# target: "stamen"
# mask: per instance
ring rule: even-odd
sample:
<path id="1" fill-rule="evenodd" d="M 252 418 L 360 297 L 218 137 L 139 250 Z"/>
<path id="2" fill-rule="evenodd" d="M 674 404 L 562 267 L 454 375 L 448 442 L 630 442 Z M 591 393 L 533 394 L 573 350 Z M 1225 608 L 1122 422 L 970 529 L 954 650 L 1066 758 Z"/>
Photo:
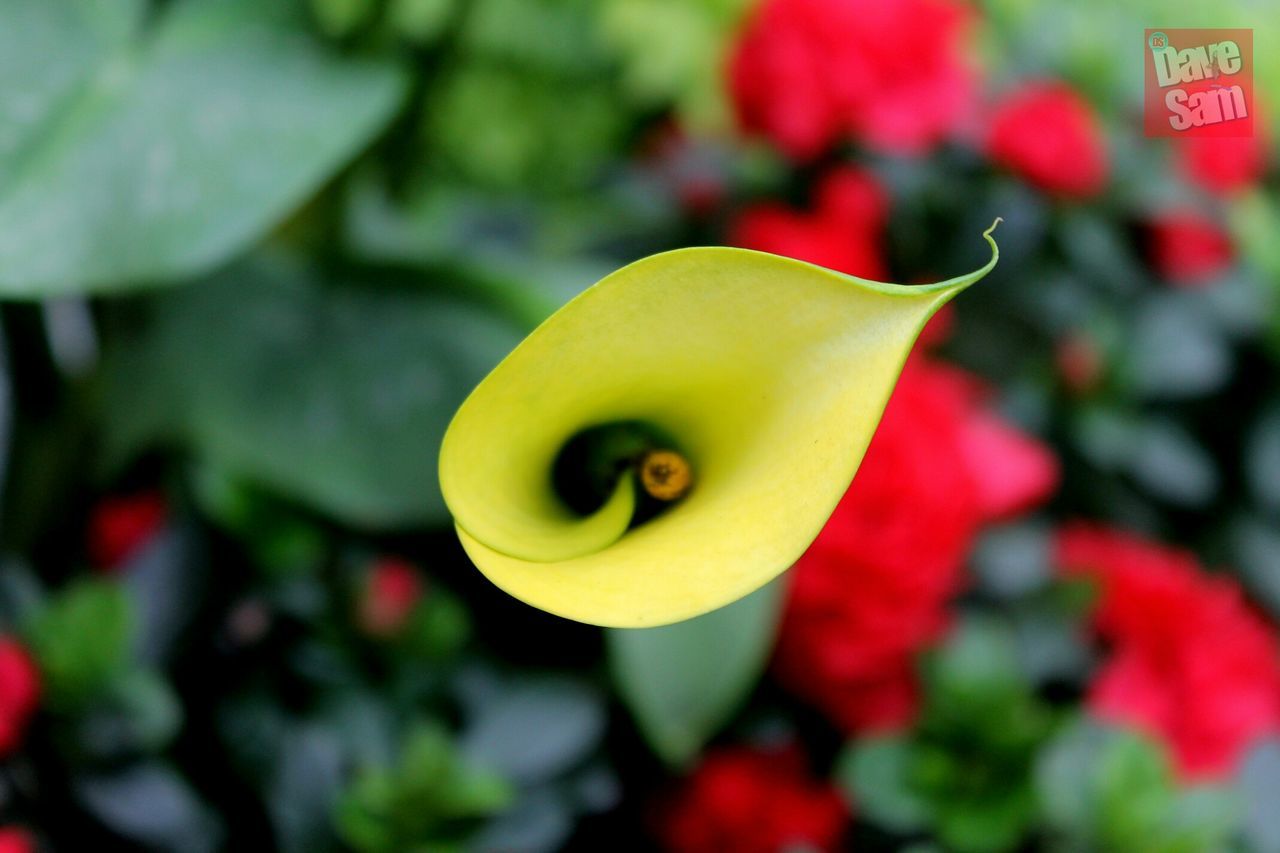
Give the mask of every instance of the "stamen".
<path id="1" fill-rule="evenodd" d="M 685 458 L 677 452 L 666 449 L 658 449 L 645 452 L 640 458 L 637 466 L 641 484 L 646 493 L 655 499 L 666 502 L 677 500 L 687 494 L 693 484 L 693 475 L 691 466 Z"/>

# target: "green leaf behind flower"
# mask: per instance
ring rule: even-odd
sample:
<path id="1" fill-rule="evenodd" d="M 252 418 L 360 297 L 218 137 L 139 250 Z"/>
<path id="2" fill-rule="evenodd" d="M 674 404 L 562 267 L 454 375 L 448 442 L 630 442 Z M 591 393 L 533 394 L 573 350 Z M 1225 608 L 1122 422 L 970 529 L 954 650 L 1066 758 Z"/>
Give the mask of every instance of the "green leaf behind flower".
<path id="1" fill-rule="evenodd" d="M 684 622 L 649 629 L 611 629 L 606 631 L 610 663 L 616 684 L 644 736 L 661 757 L 673 764 L 684 764 L 694 757 L 711 736 L 728 720 L 746 698 L 762 672 L 773 642 L 784 589 L 782 580 L 776 580 L 735 603 Z"/>

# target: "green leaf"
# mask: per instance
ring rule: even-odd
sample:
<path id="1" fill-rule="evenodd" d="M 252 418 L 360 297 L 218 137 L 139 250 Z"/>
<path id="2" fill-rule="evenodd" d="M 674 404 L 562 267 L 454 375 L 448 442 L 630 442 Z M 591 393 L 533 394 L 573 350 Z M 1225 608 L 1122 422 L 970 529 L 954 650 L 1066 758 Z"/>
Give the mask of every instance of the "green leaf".
<path id="1" fill-rule="evenodd" d="M 514 793 L 503 778 L 472 768 L 461 759 L 445 731 L 436 725 L 424 722 L 416 725 L 405 740 L 397 768 L 367 768 L 341 797 L 336 810 L 337 827 L 344 840 L 359 853 L 387 853 L 406 850 L 461 850 L 463 841 L 479 826 L 480 820 L 510 805 Z"/>
<path id="2" fill-rule="evenodd" d="M 132 613 L 127 595 L 120 585 L 108 581 L 87 580 L 69 587 L 51 602 L 30 627 L 29 639 L 44 679 L 50 706 L 61 709 L 77 707 L 103 690 L 127 669 L 132 635 Z"/>
<path id="3" fill-rule="evenodd" d="M 1067 844 L 1064 849 L 1154 853 L 1186 853 L 1224 849 L 1238 819 L 1238 803 L 1230 790 L 1206 785 L 1183 787 L 1176 781 L 1170 764 L 1160 745 L 1136 732 L 1104 727 L 1083 717 L 1062 731 L 1040 757 L 1036 779 L 1041 811 L 1049 827 Z"/>
<path id="4" fill-rule="evenodd" d="M 1280 514 L 1280 408 L 1271 405 L 1250 429 L 1245 449 L 1246 458 L 1245 473 L 1249 485 L 1259 504 L 1274 514 Z"/>
<path id="5" fill-rule="evenodd" d="M 897 832 L 910 833 L 923 829 L 930 825 L 933 812 L 932 804 L 912 789 L 913 753 L 911 742 L 900 736 L 884 736 L 865 739 L 846 748 L 837 766 L 836 775 L 851 802 L 872 822 Z"/>
<path id="6" fill-rule="evenodd" d="M 1275 810 L 1275 792 L 1280 790 L 1280 742 L 1272 736 L 1251 749 L 1240 771 L 1238 783 L 1244 807 L 1243 823 L 1245 835 L 1257 851 L 1271 851 L 1280 850 L 1280 811 Z"/>
<path id="7" fill-rule="evenodd" d="M 86 756 L 100 762 L 119 761 L 145 753 L 156 753 L 169 744 L 181 727 L 183 719 L 181 702 L 171 686 L 159 675 L 146 669 L 134 669 L 115 679 L 106 691 L 79 714 L 69 721 L 75 749 Z"/>
<path id="8" fill-rule="evenodd" d="M 117 773 L 103 773 L 80 777 L 73 782 L 76 795 L 94 816 L 113 831 L 138 843 L 145 849 L 179 850 L 200 853 L 219 849 L 223 829 L 215 816 L 185 779 L 177 771 L 160 762 L 133 765 Z"/>
<path id="9" fill-rule="evenodd" d="M 1167 400 L 1200 397 L 1219 390 L 1230 378 L 1233 372 L 1232 350 L 1226 334 L 1203 304 L 1180 293 L 1157 292 L 1145 298 L 1139 307 L 1129 336 L 1129 370 L 1136 393 L 1148 399 Z"/>
<path id="10" fill-rule="evenodd" d="M 303 723 L 288 731 L 281 740 L 278 758 L 266 790 L 267 807 L 274 827 L 279 848 L 284 853 L 295 853 L 333 849 L 333 834 L 329 818 L 342 790 L 344 771 L 344 757 L 340 742 L 333 731 L 319 724 Z"/>
<path id="11" fill-rule="evenodd" d="M 123 338 L 108 356 L 105 408 L 116 458 L 161 437 L 179 441 L 225 471 L 359 525 L 383 528 L 442 522 L 446 517 L 436 482 L 438 447 L 450 416 L 472 386 L 519 340 L 516 328 L 463 299 L 409 288 L 418 284 L 373 271 L 355 272 L 338 281 L 322 281 L 315 271 L 282 258 L 262 258 L 242 264 L 198 285 L 162 294 L 153 301 L 150 321 L 140 333 Z"/>
<path id="12" fill-rule="evenodd" d="M 931 705 L 982 708 L 1005 703 L 1007 697 L 1025 692 L 1021 676 L 1014 635 L 1006 624 L 991 618 L 973 617 L 961 622 L 948 639 L 925 664 L 926 676 L 929 686 Z"/>
<path id="13" fill-rule="evenodd" d="M 6 181 L 23 154 L 46 131 L 51 119 L 67 106 L 88 78 L 108 61 L 113 53 L 137 34 L 146 4 L 143 0 L 116 0 L 107 4 L 92 0 L 64 0 L 52 3 L 39 0 L 0 0 L 0 77 L 0 184 Z"/>
<path id="14" fill-rule="evenodd" d="M 0 140 L 0 296 L 33 297 L 69 292 L 113 290 L 196 273 L 220 263 L 263 235 L 344 165 L 383 127 L 399 105 L 406 82 L 395 65 L 335 57 L 312 43 L 291 5 L 243 0 L 202 0 L 177 3 L 156 27 L 141 38 L 127 39 L 128 29 L 100 11 L 72 22 L 67 14 L 38 11 L 46 0 L 5 0 L 0 8 L 8 42 L 43 44 L 49 61 L 73 66 L 56 76 L 57 85 L 42 84 L 31 106 L 36 119 L 17 142 Z M 0 101 L 10 117 L 24 105 L 20 94 L 41 73 L 26 68 L 0 77 Z M 81 40 L 90 45 L 85 56 L 74 46 Z"/>
<path id="15" fill-rule="evenodd" d="M 945 803 L 937 817 L 937 836 L 946 843 L 947 849 L 963 853 L 995 853 L 1017 849 L 1034 816 L 1032 799 L 1024 790 L 1011 790 L 1002 796 L 968 802 L 960 801 Z"/>
<path id="16" fill-rule="evenodd" d="M 729 719 L 750 692 L 762 672 L 771 649 L 784 590 L 783 581 L 776 580 L 735 603 L 687 621 L 655 628 L 606 630 L 606 639 L 611 668 L 621 696 L 632 712 L 643 735 L 658 754 L 670 764 L 684 764 L 695 756 L 709 737 Z"/>
<path id="17" fill-rule="evenodd" d="M 483 706 L 461 739 L 460 748 L 470 764 L 496 772 L 516 783 L 530 785 L 547 781 L 583 762 L 603 736 L 606 722 L 601 698 L 583 684 L 563 678 L 548 677 L 518 682 Z M 538 732 L 538 737 L 529 737 L 529 732 Z"/>

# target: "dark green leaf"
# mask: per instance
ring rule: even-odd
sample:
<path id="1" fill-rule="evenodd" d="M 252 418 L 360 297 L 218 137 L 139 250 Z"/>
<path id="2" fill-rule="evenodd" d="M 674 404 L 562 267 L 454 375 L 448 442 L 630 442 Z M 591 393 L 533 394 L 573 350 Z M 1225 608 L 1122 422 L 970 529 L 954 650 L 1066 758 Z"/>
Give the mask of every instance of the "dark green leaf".
<path id="1" fill-rule="evenodd" d="M 574 829 L 573 815 L 562 797 L 550 788 L 542 787 L 524 794 L 512 808 L 496 818 L 482 830 L 472 842 L 470 849 L 480 851 L 520 851 L 524 853 L 549 853 L 560 849 Z"/>
<path id="2" fill-rule="evenodd" d="M 1280 810 L 1276 810 L 1276 792 L 1280 790 L 1280 741 L 1272 738 L 1255 747 L 1248 755 L 1241 771 L 1238 784 L 1244 804 L 1244 831 L 1254 850 L 1260 853 L 1275 853 L 1280 850 Z"/>
<path id="3" fill-rule="evenodd" d="M 329 818 L 340 794 L 344 780 L 344 761 L 340 742 L 332 732 L 320 725 L 308 724 L 287 732 L 281 741 L 279 755 L 273 776 L 266 790 L 266 800 L 281 853 L 306 853 L 330 849 L 334 840 Z"/>
<path id="4" fill-rule="evenodd" d="M 138 615 L 135 636 L 136 661 L 143 664 L 160 665 L 168 661 L 176 650 L 179 639 L 198 609 L 206 578 L 206 567 L 193 530 L 189 528 L 170 527 L 153 537 L 139 553 L 129 561 L 123 572 L 123 585 L 131 600 L 133 612 Z"/>
<path id="5" fill-rule="evenodd" d="M 245 263 L 199 285 L 158 296 L 151 321 L 143 333 L 122 343 L 109 362 L 106 408 L 117 456 L 150 440 L 167 437 L 184 443 L 221 469 L 357 524 L 384 528 L 446 521 L 436 470 L 439 443 L 458 403 L 520 337 L 515 327 L 462 299 L 399 286 L 375 288 L 385 280 L 377 273 L 356 274 L 340 283 L 322 281 L 310 270 L 276 257 Z"/>
<path id="6" fill-rule="evenodd" d="M 1248 483 L 1259 503 L 1275 514 L 1280 515 L 1280 409 L 1272 408 L 1265 412 L 1254 425 L 1250 431 L 1245 448 L 1245 471 Z"/>
<path id="7" fill-rule="evenodd" d="M 1052 575 L 1049 557 L 1050 544 L 1049 531 L 1044 524 L 1026 523 L 997 528 L 984 533 L 977 544 L 973 558 L 974 570 L 985 589 L 1000 597 L 1015 598 L 1045 587 Z"/>
<path id="8" fill-rule="evenodd" d="M 202 853 L 219 849 L 222 828 L 195 792 L 181 776 L 164 764 L 136 764 L 118 773 L 84 776 L 75 781 L 75 791 L 85 807 L 114 832 L 149 849 L 161 849 L 178 853 Z"/>
<path id="9" fill-rule="evenodd" d="M 1137 392 L 1148 397 L 1166 399 L 1200 396 L 1216 390 L 1229 378 L 1233 365 L 1230 347 L 1225 334 L 1205 307 L 1178 294 L 1159 294 L 1149 298 L 1142 304 L 1132 330 L 1130 367 Z"/>
<path id="10" fill-rule="evenodd" d="M 182 725 L 183 713 L 179 699 L 167 681 L 155 673 L 145 670 L 134 670 L 116 679 L 109 688 L 82 712 L 70 720 L 70 729 L 75 740 L 74 749 L 91 758 L 101 761 L 117 761 L 146 753 L 156 753 L 170 743 Z"/>
<path id="11" fill-rule="evenodd" d="M 901 833 L 911 833 L 925 828 L 932 822 L 933 808 L 930 802 L 912 789 L 913 757 L 911 742 L 903 737 L 884 736 L 865 739 L 850 745 L 841 756 L 836 772 L 837 778 L 857 810 L 873 823 Z"/>
<path id="12" fill-rule="evenodd" d="M 1097 807 L 1093 776 L 1107 740 L 1107 732 L 1082 717 L 1063 729 L 1040 756 L 1036 769 L 1036 782 L 1043 816 L 1050 827 L 1076 837 L 1088 836 L 1092 831 Z"/>
<path id="13" fill-rule="evenodd" d="M 1280 527 L 1254 516 L 1243 516 L 1233 521 L 1230 530 L 1230 540 L 1234 559 L 1233 564 L 1237 566 L 1251 594 L 1270 611 L 1273 617 L 1280 616 L 1280 573 L 1275 568 L 1280 565 Z"/>
<path id="14" fill-rule="evenodd" d="M 1198 507 L 1206 504 L 1213 499 L 1219 487 L 1219 475 L 1213 459 L 1198 440 L 1173 420 L 1154 418 L 1141 425 L 1129 464 L 1130 476 L 1148 491 L 1164 500 L 1181 506 Z"/>
<path id="15" fill-rule="evenodd" d="M 785 582 L 780 578 L 741 600 L 691 620 L 658 628 L 610 630 L 606 632 L 611 669 L 620 693 L 652 747 L 668 762 L 679 764 L 689 761 L 747 697 L 762 671 L 772 646 Z"/>
<path id="16" fill-rule="evenodd" d="M 601 698 L 583 685 L 566 679 L 546 678 L 516 684 L 485 705 L 461 739 L 460 748 L 470 764 L 492 770 L 517 783 L 526 784 L 546 781 L 582 762 L 596 746 L 604 732 L 605 720 Z"/>

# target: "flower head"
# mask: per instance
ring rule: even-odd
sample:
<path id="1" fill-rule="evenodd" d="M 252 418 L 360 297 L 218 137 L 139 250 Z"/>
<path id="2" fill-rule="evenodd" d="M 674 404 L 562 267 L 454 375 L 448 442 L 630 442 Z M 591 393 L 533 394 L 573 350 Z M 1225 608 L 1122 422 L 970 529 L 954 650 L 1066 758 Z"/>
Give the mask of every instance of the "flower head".
<path id="1" fill-rule="evenodd" d="M 0 828 L 0 853 L 35 853 L 37 848 L 33 836 L 26 830 L 19 827 L 7 826 Z"/>
<path id="2" fill-rule="evenodd" d="M 1097 120 L 1088 103 L 1068 85 L 1056 82 L 1033 82 L 1025 84 L 1007 95 L 996 105 L 986 143 L 987 153 L 993 162 L 1017 174 L 1033 185 L 1053 195 L 1075 198 L 1089 197 L 1099 192 L 1106 183 L 1109 168 L 1104 139 Z"/>
<path id="3" fill-rule="evenodd" d="M 370 634 L 383 636 L 393 634 L 402 628 L 423 596 L 423 580 L 416 568 L 404 560 L 386 557 L 375 561 L 369 569 L 359 607 L 358 617 L 361 627 Z"/>
<path id="4" fill-rule="evenodd" d="M 1265 122 L 1254 120 L 1254 135 L 1247 137 L 1193 137 L 1179 141 L 1174 160 L 1177 168 L 1190 182 L 1211 193 L 1229 196 L 1247 189 L 1257 184 L 1265 174 L 1268 166 L 1269 137 L 1265 129 Z"/>
<path id="5" fill-rule="evenodd" d="M 1089 708 L 1102 719 L 1136 726 L 1168 744 L 1183 776 L 1192 779 L 1221 778 L 1232 772 L 1246 749 L 1258 739 L 1280 728 L 1280 664 L 1273 629 L 1247 605 L 1237 584 L 1227 577 L 1205 575 L 1191 554 L 1106 528 L 1077 524 L 1064 528 L 1057 537 L 1056 562 L 1065 575 L 1093 578 L 1099 585 L 1100 596 L 1094 618 L 1099 634 L 1111 644 L 1111 654 L 1089 690 Z"/>
<path id="6" fill-rule="evenodd" d="M 0 756 L 5 756 L 13 752 L 20 745 L 28 723 L 36 709 L 40 694 L 40 676 L 35 664 L 25 647 L 12 638 L 0 638 Z"/>
<path id="7" fill-rule="evenodd" d="M 887 194 L 870 173 L 846 167 L 827 174 L 817 188 L 814 211 L 803 213 L 775 203 L 757 204 L 744 211 L 730 229 L 729 242 L 744 247 L 791 257 L 851 275 L 875 279 L 885 278 L 885 264 L 882 257 L 881 242 L 888 210 Z"/>
<path id="8" fill-rule="evenodd" d="M 868 0 L 854 4 L 837 0 L 764 0 L 749 20 L 730 61 L 730 87 L 743 130 L 766 137 L 794 159 L 809 160 L 844 138 L 857 138 L 881 150 L 916 153 L 938 142 L 964 118 L 972 102 L 976 74 L 961 53 L 969 16 L 966 5 L 948 0 Z"/>
<path id="9" fill-rule="evenodd" d="M 1148 246 L 1152 264 L 1163 278 L 1184 286 L 1195 286 L 1212 280 L 1230 267 L 1235 256 L 1231 239 L 1224 229 L 1208 217 L 1194 212 L 1182 211 L 1161 216 L 1150 222 Z"/>
<path id="10" fill-rule="evenodd" d="M 163 524 L 168 511 L 164 497 L 158 492 L 148 491 L 133 495 L 108 498 L 95 507 L 89 522 L 88 543 L 89 556 L 93 566 L 101 570 L 110 571 L 120 567 L 156 534 Z"/>
<path id="11" fill-rule="evenodd" d="M 675 853 L 710 853 L 729 850 L 745 853 L 777 853 L 786 849 L 836 850 L 848 819 L 848 808 L 835 788 L 807 776 L 802 756 L 794 749 L 767 751 L 736 746 L 709 753 L 678 792 L 662 816 L 661 835 L 665 847 Z"/>
<path id="12" fill-rule="evenodd" d="M 729 603 L 758 588 L 790 566 L 815 537 L 851 480 L 914 339 L 937 308 L 991 269 L 997 258 L 989 231 L 992 260 L 976 272 L 933 285 L 901 286 L 858 279 L 778 256 L 730 248 L 684 249 L 647 258 L 615 272 L 565 306 L 530 335 L 477 387 L 458 411 L 444 439 L 440 461 L 441 486 L 464 546 L 477 566 L 500 587 L 530 603 L 568 618 L 618 627 L 641 627 L 679 621 Z M 638 506 L 633 460 L 655 443 L 680 453 L 689 463 L 693 482 L 686 495 L 653 514 Z M 580 436 L 629 425 L 639 434 L 602 441 L 590 467 L 605 485 L 594 505 L 572 506 L 556 488 L 561 453 Z"/>

